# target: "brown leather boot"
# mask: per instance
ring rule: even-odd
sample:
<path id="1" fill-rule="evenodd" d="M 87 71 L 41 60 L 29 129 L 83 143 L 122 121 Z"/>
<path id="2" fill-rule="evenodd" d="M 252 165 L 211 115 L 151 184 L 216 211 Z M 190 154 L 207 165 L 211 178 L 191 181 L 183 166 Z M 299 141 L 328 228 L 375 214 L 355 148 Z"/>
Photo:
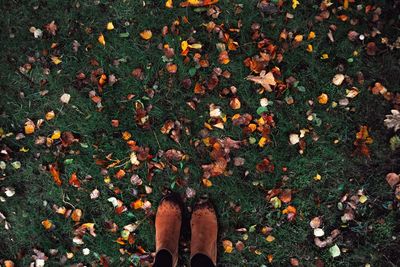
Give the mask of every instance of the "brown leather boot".
<path id="1" fill-rule="evenodd" d="M 191 259 L 198 254 L 202 254 L 208 257 L 216 267 L 217 251 L 217 235 L 218 229 L 216 212 L 211 203 L 207 200 L 204 200 L 197 203 L 194 208 L 192 213 L 191 222 Z"/>
<path id="2" fill-rule="evenodd" d="M 170 193 L 162 199 L 157 210 L 155 222 L 156 234 L 156 259 L 155 266 L 159 264 L 157 264 L 157 255 L 161 250 L 164 255 L 166 250 L 171 254 L 172 258 L 172 265 L 173 267 L 177 266 L 178 258 L 178 246 L 180 235 L 182 220 L 182 202 L 178 194 L 174 193 Z"/>

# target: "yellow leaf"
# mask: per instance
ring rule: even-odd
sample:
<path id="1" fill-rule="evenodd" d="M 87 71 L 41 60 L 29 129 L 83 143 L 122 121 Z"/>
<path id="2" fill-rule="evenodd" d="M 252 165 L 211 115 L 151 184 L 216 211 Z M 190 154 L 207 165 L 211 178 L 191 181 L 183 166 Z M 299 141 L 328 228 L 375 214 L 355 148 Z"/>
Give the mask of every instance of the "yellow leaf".
<path id="1" fill-rule="evenodd" d="M 275 240 L 275 237 L 271 235 L 269 235 L 266 237 L 266 241 L 269 242 L 271 242 Z"/>
<path id="2" fill-rule="evenodd" d="M 292 0 L 292 8 L 295 9 L 296 9 L 299 4 L 300 4 L 298 0 Z"/>
<path id="3" fill-rule="evenodd" d="M 182 51 L 185 51 L 188 47 L 189 46 L 187 41 L 182 41 L 181 43 L 181 47 Z"/>
<path id="4" fill-rule="evenodd" d="M 202 179 L 202 182 L 205 187 L 211 187 L 212 186 L 212 182 L 208 179 Z"/>
<path id="5" fill-rule="evenodd" d="M 265 137 L 261 137 L 258 143 L 259 147 L 264 147 L 267 142 L 267 138 Z"/>
<path id="6" fill-rule="evenodd" d="M 98 42 L 104 46 L 105 46 L 106 42 L 105 43 L 105 38 L 103 34 L 100 34 L 98 38 Z"/>
<path id="7" fill-rule="evenodd" d="M 108 22 L 106 27 L 108 31 L 109 30 L 110 31 L 114 29 L 114 26 L 112 22 Z"/>
<path id="8" fill-rule="evenodd" d="M 348 10 L 349 2 L 348 0 L 344 0 L 343 7 L 346 11 L 347 8 Z"/>
<path id="9" fill-rule="evenodd" d="M 62 62 L 59 57 L 55 56 L 51 56 L 51 58 L 52 62 L 56 65 L 60 64 Z"/>
<path id="10" fill-rule="evenodd" d="M 25 124 L 24 128 L 25 134 L 30 134 L 34 133 L 35 129 L 35 124 L 32 122 L 34 121 L 28 120 Z"/>
<path id="11" fill-rule="evenodd" d="M 317 173 L 315 177 L 314 175 L 314 180 L 318 181 L 321 180 L 321 175 Z"/>
<path id="12" fill-rule="evenodd" d="M 55 130 L 52 135 L 51 138 L 51 139 L 55 140 L 60 138 L 61 136 L 61 131 L 57 130 Z"/>
<path id="13" fill-rule="evenodd" d="M 171 0 L 167 0 L 165 4 L 166 9 L 167 8 L 171 8 L 169 9 L 173 8 L 173 1 Z"/>
<path id="14" fill-rule="evenodd" d="M 54 111 L 51 111 L 47 112 L 45 116 L 46 120 L 48 120 L 48 121 L 53 119 L 55 116 L 55 115 Z"/>
<path id="15" fill-rule="evenodd" d="M 362 203 L 362 204 L 366 202 L 368 199 L 365 195 L 361 195 L 359 198 L 360 203 Z"/>
<path id="16" fill-rule="evenodd" d="M 152 34 L 151 30 L 145 30 L 141 32 L 140 35 L 144 40 L 148 40 L 152 38 Z"/>
<path id="17" fill-rule="evenodd" d="M 315 36 L 315 32 L 311 31 L 309 34 L 307 39 L 310 40 L 314 39 L 316 35 Z"/>
<path id="18" fill-rule="evenodd" d="M 23 147 L 19 149 L 20 152 L 24 152 L 25 153 L 29 151 L 29 149 L 25 147 Z"/>
<path id="19" fill-rule="evenodd" d="M 313 53 L 313 46 L 310 44 L 308 44 L 306 50 L 307 51 L 311 53 L 312 51 Z"/>
<path id="20" fill-rule="evenodd" d="M 326 104 L 327 104 L 328 100 L 328 95 L 324 93 L 323 93 L 319 96 L 318 97 L 318 102 L 323 105 Z"/>
<path id="21" fill-rule="evenodd" d="M 195 44 L 188 45 L 189 48 L 196 49 L 201 49 L 202 47 L 203 46 L 199 43 L 195 43 Z"/>
<path id="22" fill-rule="evenodd" d="M 326 53 L 324 53 L 323 55 L 322 53 L 321 59 L 328 59 L 329 57 L 330 56 Z"/>

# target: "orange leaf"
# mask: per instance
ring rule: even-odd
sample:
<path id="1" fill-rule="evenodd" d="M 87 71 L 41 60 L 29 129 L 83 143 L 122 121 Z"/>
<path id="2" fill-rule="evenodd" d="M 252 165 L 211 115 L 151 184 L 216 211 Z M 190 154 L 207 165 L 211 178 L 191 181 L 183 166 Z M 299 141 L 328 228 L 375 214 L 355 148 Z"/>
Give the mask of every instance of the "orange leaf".
<path id="1" fill-rule="evenodd" d="M 101 100 L 102 100 L 100 96 L 93 96 L 91 99 L 93 102 L 97 104 L 101 102 Z"/>
<path id="2" fill-rule="evenodd" d="M 279 197 L 280 200 L 285 203 L 289 203 L 292 199 L 291 189 L 290 191 L 290 189 L 286 189 L 282 191 Z"/>
<path id="3" fill-rule="evenodd" d="M 69 184 L 75 187 L 79 188 L 81 185 L 81 184 L 78 178 L 77 177 L 76 173 L 75 172 L 73 173 L 72 174 L 69 180 Z"/>
<path id="4" fill-rule="evenodd" d="M 171 63 L 167 63 L 166 68 L 169 73 L 173 74 L 177 72 L 177 68 L 178 68 L 176 64 Z"/>
<path id="5" fill-rule="evenodd" d="M 205 187 L 211 187 L 212 186 L 212 182 L 208 179 L 202 179 L 202 182 Z"/>
<path id="6" fill-rule="evenodd" d="M 180 3 L 181 8 L 182 7 L 186 7 L 190 6 L 195 7 L 201 7 L 210 5 L 214 4 L 218 2 L 218 0 L 187 0 L 187 1 Z"/>
<path id="7" fill-rule="evenodd" d="M 228 253 L 232 253 L 233 249 L 233 243 L 229 240 L 223 240 L 223 244 L 224 252 Z"/>
<path id="8" fill-rule="evenodd" d="M 229 56 L 227 51 L 221 51 L 219 55 L 219 63 L 224 64 L 228 64 L 230 61 Z"/>
<path id="9" fill-rule="evenodd" d="M 121 179 L 126 175 L 124 174 L 126 174 L 124 170 L 120 169 L 115 175 L 116 178 L 120 180 Z"/>
<path id="10" fill-rule="evenodd" d="M 47 230 L 50 230 L 51 229 L 53 225 L 51 221 L 47 219 L 43 221 L 42 222 L 43 227 Z"/>
<path id="11" fill-rule="evenodd" d="M 33 121 L 29 120 L 25 123 L 24 129 L 25 133 L 26 134 L 30 134 L 34 133 L 35 129 L 35 125 Z"/>
<path id="12" fill-rule="evenodd" d="M 102 34 L 100 34 L 98 38 L 98 42 L 104 46 L 105 46 L 106 42 L 105 41 L 104 35 Z"/>
<path id="13" fill-rule="evenodd" d="M 144 40 L 148 40 L 152 38 L 152 34 L 151 30 L 145 30 L 141 32 L 140 35 Z"/>
<path id="14" fill-rule="evenodd" d="M 58 186 L 61 186 L 62 184 L 62 179 L 61 181 L 59 172 L 56 168 L 55 164 L 50 164 L 50 172 L 55 182 Z"/>
<path id="15" fill-rule="evenodd" d="M 194 93 L 197 94 L 203 94 L 205 93 L 205 89 L 200 83 L 196 83 L 194 89 Z"/>
<path id="16" fill-rule="evenodd" d="M 139 199 L 137 200 L 131 204 L 132 208 L 136 209 L 134 210 L 142 208 L 144 203 L 143 202 L 141 199 Z"/>
<path id="17" fill-rule="evenodd" d="M 71 217 L 71 219 L 76 222 L 79 222 L 81 218 L 82 214 L 82 210 L 80 209 L 76 209 L 72 212 Z"/>
<path id="18" fill-rule="evenodd" d="M 329 99 L 327 94 L 323 93 L 319 96 L 318 97 L 318 102 L 323 105 L 326 104 L 327 104 L 328 100 Z"/>

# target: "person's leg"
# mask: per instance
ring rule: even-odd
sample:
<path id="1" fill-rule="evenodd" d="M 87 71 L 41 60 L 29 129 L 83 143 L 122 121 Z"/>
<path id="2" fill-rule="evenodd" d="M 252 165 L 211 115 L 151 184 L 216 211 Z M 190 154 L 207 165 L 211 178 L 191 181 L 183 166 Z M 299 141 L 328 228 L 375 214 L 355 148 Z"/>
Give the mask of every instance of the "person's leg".
<path id="1" fill-rule="evenodd" d="M 164 249 L 161 250 L 157 252 L 153 266 L 154 267 L 172 267 L 173 259 L 172 261 L 172 256 L 170 252 Z"/>
<path id="2" fill-rule="evenodd" d="M 178 246 L 182 221 L 182 203 L 178 194 L 172 193 L 163 198 L 160 203 L 157 210 L 155 222 L 156 234 L 156 254 L 154 266 L 165 267 L 173 267 L 177 266 L 178 256 Z"/>
<path id="3" fill-rule="evenodd" d="M 211 267 L 216 266 L 217 250 L 217 234 L 218 230 L 217 219 L 216 213 L 211 203 L 206 200 L 204 200 L 197 203 L 194 208 L 192 213 L 191 224 L 191 262 L 192 266 L 197 267 Z"/>
<path id="4" fill-rule="evenodd" d="M 211 259 L 207 256 L 203 254 L 199 253 L 195 255 L 194 255 L 191 260 L 191 267 L 215 267 L 215 266 Z"/>

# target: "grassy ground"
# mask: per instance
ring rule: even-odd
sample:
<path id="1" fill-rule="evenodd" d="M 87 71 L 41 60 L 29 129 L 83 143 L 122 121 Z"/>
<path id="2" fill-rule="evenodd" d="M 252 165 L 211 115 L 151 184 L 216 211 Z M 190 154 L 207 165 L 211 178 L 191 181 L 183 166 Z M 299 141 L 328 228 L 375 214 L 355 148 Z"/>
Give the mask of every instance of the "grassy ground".
<path id="1" fill-rule="evenodd" d="M 257 8 L 258 1 L 221 1 L 216 4 L 222 13 L 215 20 L 207 15 L 207 9 L 181 8 L 176 0 L 172 9 L 164 8 L 164 1 L 1 1 L 2 16 L 0 125 L 2 129 L 1 146 L 9 155 L 1 155 L 6 168 L 2 170 L 0 211 L 11 227 L 5 230 L 3 219 L 0 232 L 0 260 L 12 260 L 19 266 L 25 266 L 32 262 L 33 248 L 45 252 L 48 266 L 98 263 L 106 257 L 112 266 L 139 266 L 138 261 L 146 262 L 149 253 L 154 250 L 154 212 L 165 188 L 172 188 L 185 196 L 188 207 L 205 192 L 213 199 L 218 211 L 220 227 L 218 245 L 220 266 L 289 266 L 291 257 L 297 259 L 302 266 L 352 266 L 399 266 L 399 213 L 393 192 L 384 179 L 388 172 L 400 172 L 397 152 L 390 149 L 389 140 L 395 134 L 384 127 L 383 120 L 393 107 L 393 101 L 386 101 L 382 95 L 372 95 L 370 88 L 379 80 L 393 95 L 399 92 L 400 58 L 398 49 L 391 49 L 380 40 L 385 36 L 392 45 L 400 33 L 399 18 L 395 8 L 396 1 L 364 1 L 359 12 L 353 2 L 348 10 L 341 10 L 342 3 L 335 1 L 329 8 L 330 18 L 318 23 L 314 17 L 320 13 L 319 2 L 303 0 L 295 10 L 286 0 L 278 13 L 270 15 Z M 282 62 L 271 61 L 265 70 L 280 67 L 283 81 L 291 76 L 298 80 L 297 87 L 291 86 L 281 94 L 265 92 L 257 94 L 259 86 L 245 79 L 251 72 L 242 62 L 258 53 L 257 41 L 252 40 L 252 23 L 259 23 L 261 32 L 284 52 Z M 245 159 L 244 166 L 236 166 L 230 161 L 224 174 L 210 178 L 212 187 L 202 185 L 203 165 L 213 161 L 209 154 L 211 149 L 203 144 L 204 124 L 210 118 L 208 105 L 212 103 L 218 105 L 227 117 L 223 130 L 214 128 L 207 135 L 222 139 L 226 137 L 248 141 L 230 152 L 230 158 L 241 157 Z M 245 136 L 239 126 L 232 125 L 232 115 L 248 113 L 258 120 L 259 100 L 265 96 L 273 103 L 266 114 L 273 114 L 276 125 L 271 134 L 271 141 L 262 148 L 257 143 L 262 135 L 256 132 Z M 215 44 L 221 42 L 216 33 L 208 33 L 202 24 L 210 21 L 222 24 L 239 45 L 237 51 L 229 51 L 230 63 L 221 65 Z M 210 67 L 198 69 L 192 59 L 195 50 L 189 52 L 189 63 L 180 54 L 181 42 L 192 37 L 203 46 L 200 53 L 208 56 Z M 342 232 L 328 247 L 320 248 L 315 245 L 310 220 L 321 215 L 326 237 L 335 228 Z M 362 189 L 367 202 L 357 204 L 354 220 L 343 224 L 340 217 L 345 213 L 337 207 L 344 195 L 352 196 Z M 332 102 L 345 98 L 349 83 L 338 86 L 332 84 L 332 76 L 343 73 L 354 79 L 354 84 L 361 92 L 346 106 L 332 107 Z M 202 95 L 194 95 L 195 82 L 208 79 L 216 66 L 231 73 L 229 80 L 221 77 L 218 86 Z M 128 161 L 131 150 L 121 135 L 127 130 L 139 147 L 148 148 L 153 159 L 143 160 L 136 169 Z M 112 85 L 106 85 L 101 94 L 96 82 L 80 82 L 75 76 L 83 72 L 88 78 L 97 68 L 103 68 L 105 75 L 114 74 L 118 81 Z M 373 142 L 369 147 L 371 156 L 354 155 L 356 135 L 362 125 L 367 125 Z M 65 147 L 57 137 L 52 145 L 34 145 L 39 136 L 51 136 L 54 130 L 72 133 L 79 141 Z M 275 209 L 266 198 L 268 191 L 274 188 L 292 189 L 292 200 Z M 159 131 L 167 120 L 180 120 L 184 126 L 179 144 Z M 29 119 L 36 122 L 53 109 L 56 118 L 44 122 L 34 133 L 21 139 L 15 137 L 24 132 L 24 123 Z M 170 74 L 165 70 L 164 53 L 158 46 L 167 43 L 176 50 L 172 61 L 178 66 L 177 74 Z M 149 113 L 149 126 L 146 130 L 135 122 L 135 104 L 139 101 L 146 107 L 153 106 Z M 74 232 L 83 223 L 95 223 L 96 238 L 86 232 L 82 245 L 73 244 Z M 289 134 L 299 133 L 300 129 L 308 129 L 305 152 L 300 155 L 298 145 L 289 145 Z M 222 89 L 236 86 L 241 108 L 234 111 L 229 105 L 230 97 L 221 97 Z M 71 210 L 81 209 L 83 214 L 78 223 L 55 212 L 53 205 Z M 286 42 L 278 37 L 284 29 L 295 34 L 305 35 L 298 47 L 293 47 L 289 36 Z M 169 161 L 159 152 L 175 148 L 187 155 L 182 161 Z M 133 243 L 120 239 L 122 227 L 138 221 L 143 223 L 129 236 Z M 273 173 L 256 172 L 256 164 L 267 157 L 276 165 Z M 128 210 L 118 216 L 109 200 L 112 196 L 121 200 Z M 58 187 L 49 172 L 49 164 L 57 164 L 63 184 Z M 242 241 L 245 246 L 227 253 L 222 240 Z M 175 20 L 179 21 L 179 34 L 170 33 L 163 37 L 161 31 L 164 24 L 170 27 Z M 98 164 L 110 154 L 121 163 L 107 169 Z M 133 209 L 129 204 L 140 199 L 152 203 L 151 209 Z M 101 95 L 103 108 L 99 110 L 87 94 L 92 90 Z M 296 207 L 298 216 L 290 222 L 282 211 L 289 205 Z M 346 35 L 351 30 L 366 34 L 365 40 L 350 41 Z M 188 241 L 183 239 L 181 265 L 188 263 Z M 383 9 L 378 20 L 373 21 L 373 11 L 366 14 L 366 5 Z M 75 171 L 81 182 L 79 189 L 69 185 L 68 180 Z M 375 56 L 366 54 L 366 44 L 375 41 L 378 48 Z M 58 27 L 55 36 L 46 31 L 43 26 L 54 20 Z M 144 80 L 138 80 L 130 74 L 136 68 L 143 68 Z M 341 249 L 341 256 L 333 258 L 328 249 L 335 244 Z M 355 25 L 337 18 L 341 13 L 360 21 Z M 151 40 L 143 40 L 138 33 L 149 28 L 153 34 Z M 29 30 L 32 26 L 43 30 L 43 37 L 36 39 Z M 327 105 L 319 104 L 317 98 L 322 92 L 330 96 Z M 136 172 L 144 182 L 139 186 L 131 183 L 130 178 Z M 327 36 L 332 24 L 337 26 L 332 43 Z M 68 104 L 61 104 L 60 98 L 65 92 L 72 97 Z M 195 111 L 187 105 L 195 96 L 199 101 Z M 29 71 L 19 68 L 29 62 L 29 57 L 35 58 Z M 187 187 L 196 190 L 196 198 L 187 198 Z M 114 175 L 122 168 L 127 175 L 119 180 Z M 363 72 L 365 81 L 361 85 L 357 80 L 357 72 Z M 97 40 L 100 33 L 104 33 L 106 44 L 102 46 Z M 105 29 L 106 22 L 113 22 L 115 29 L 109 32 Z M 90 194 L 95 189 L 100 190 L 99 198 L 91 199 Z M 164 164 L 164 168 L 147 170 L 154 163 Z M 8 197 L 4 193 L 10 187 L 15 189 L 15 195 Z M 382 33 L 374 37 L 368 36 L 375 27 Z M 51 56 L 59 56 L 62 62 L 56 65 L 51 60 Z M 272 232 L 265 235 L 261 230 L 266 226 L 273 227 Z M 227 30 L 238 26 L 239 21 L 242 26 L 239 33 Z M 42 223 L 48 219 L 53 226 L 46 230 Z M 183 82 L 188 77 L 193 83 L 186 89 Z M 315 32 L 315 40 L 306 40 L 310 31 Z M 108 228 L 113 222 L 120 228 L 114 232 Z M 78 52 L 73 51 L 74 39 L 80 44 Z M 307 120 L 308 110 L 316 115 L 312 121 Z M 22 166 L 17 169 L 10 164 L 18 160 Z M 119 120 L 119 127 L 112 127 L 111 120 Z M 276 238 L 271 242 L 265 241 L 268 234 Z M 152 187 L 152 193 L 146 193 L 144 185 Z M 313 45 L 313 53 L 306 50 L 308 43 Z M 83 248 L 91 249 L 89 255 L 83 255 Z M 287 20 L 286 13 L 294 14 L 294 18 Z M 326 60 L 320 59 L 323 53 L 330 55 Z M 295 102 L 289 105 L 286 100 L 291 97 Z M 146 178 L 150 172 L 154 175 L 151 180 Z M 322 177 L 318 182 L 314 177 L 318 174 Z"/>

